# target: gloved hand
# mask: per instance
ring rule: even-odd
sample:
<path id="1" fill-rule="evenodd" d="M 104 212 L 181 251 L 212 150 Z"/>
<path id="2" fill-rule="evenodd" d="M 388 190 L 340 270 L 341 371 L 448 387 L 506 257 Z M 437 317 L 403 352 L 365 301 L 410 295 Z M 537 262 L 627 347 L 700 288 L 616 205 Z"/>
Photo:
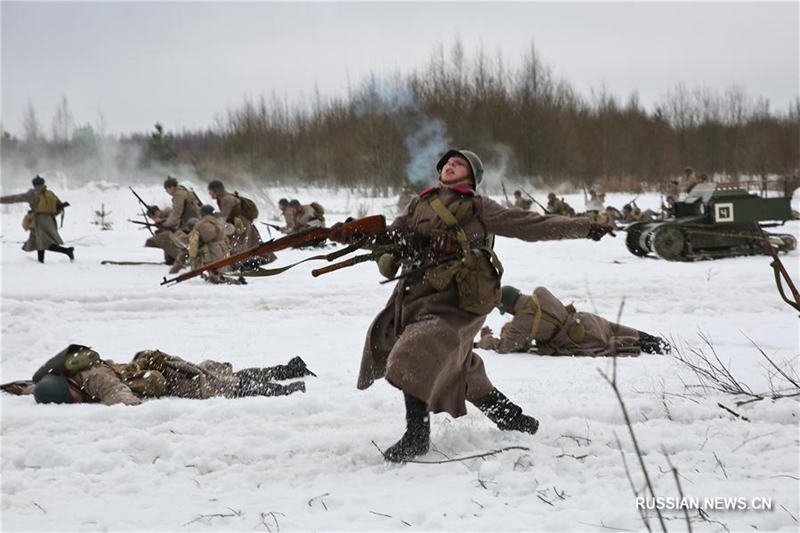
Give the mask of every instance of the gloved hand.
<path id="1" fill-rule="evenodd" d="M 595 222 L 591 222 L 590 227 L 587 238 L 591 239 L 595 241 L 599 241 L 604 235 L 608 234 L 614 237 L 616 236 L 614 232 L 614 227 L 608 224 L 603 224 Z"/>
<path id="2" fill-rule="evenodd" d="M 493 333 L 492 329 L 488 326 L 484 326 L 480 331 L 480 333 L 481 337 L 488 336 L 492 335 Z"/>

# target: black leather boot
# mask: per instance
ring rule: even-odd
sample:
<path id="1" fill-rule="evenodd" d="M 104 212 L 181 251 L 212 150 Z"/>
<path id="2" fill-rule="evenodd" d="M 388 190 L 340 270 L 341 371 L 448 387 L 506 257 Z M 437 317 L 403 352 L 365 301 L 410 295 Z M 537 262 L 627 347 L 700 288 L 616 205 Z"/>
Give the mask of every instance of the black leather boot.
<path id="1" fill-rule="evenodd" d="M 70 261 L 74 261 L 74 247 L 64 247 L 54 244 L 53 244 L 48 247 L 48 250 L 64 254 L 69 257 Z"/>
<path id="2" fill-rule="evenodd" d="M 495 388 L 487 395 L 472 403 L 502 430 L 510 430 L 519 431 L 531 434 L 535 434 L 540 423 L 534 418 L 523 414 L 522 409 L 511 401 L 503 394 Z"/>
<path id="3" fill-rule="evenodd" d="M 404 393 L 405 398 L 407 430 L 400 440 L 384 452 L 385 459 L 392 462 L 403 462 L 428 452 L 430 444 L 430 421 L 427 408 L 424 402 L 409 394 Z"/>
<path id="4" fill-rule="evenodd" d="M 660 337 L 654 336 L 642 331 L 639 331 L 639 346 L 642 352 L 657 354 L 667 354 L 671 352 L 671 345 L 664 339 Z"/>
<path id="5" fill-rule="evenodd" d="M 45 251 L 43 250 L 37 250 L 37 256 L 38 262 L 43 263 L 44 263 Z"/>
<path id="6" fill-rule="evenodd" d="M 300 381 L 292 382 L 285 385 L 266 381 L 254 381 L 250 379 L 246 376 L 239 376 L 239 383 L 235 393 L 235 397 L 260 396 L 280 396 L 289 395 L 295 392 L 306 392 L 305 382 Z"/>

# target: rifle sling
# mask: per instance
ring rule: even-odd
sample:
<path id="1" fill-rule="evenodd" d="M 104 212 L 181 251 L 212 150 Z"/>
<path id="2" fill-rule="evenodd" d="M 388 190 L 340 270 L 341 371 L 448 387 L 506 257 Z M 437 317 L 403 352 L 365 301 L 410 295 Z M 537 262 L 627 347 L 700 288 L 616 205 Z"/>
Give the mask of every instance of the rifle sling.
<path id="1" fill-rule="evenodd" d="M 240 272 L 240 276 L 251 277 L 264 277 L 278 275 L 302 263 L 314 260 L 323 260 L 332 261 L 361 248 L 366 240 L 363 239 L 346 247 L 328 254 L 322 254 L 310 257 L 280 268 L 264 269 L 258 269 L 247 271 Z"/>

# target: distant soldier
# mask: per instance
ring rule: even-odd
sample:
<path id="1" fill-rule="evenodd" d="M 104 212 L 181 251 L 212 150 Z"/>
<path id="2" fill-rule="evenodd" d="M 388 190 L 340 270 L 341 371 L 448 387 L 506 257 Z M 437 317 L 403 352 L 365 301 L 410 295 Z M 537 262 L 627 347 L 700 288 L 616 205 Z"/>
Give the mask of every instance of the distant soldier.
<path id="1" fill-rule="evenodd" d="M 278 207 L 280 211 L 284 218 L 285 223 L 283 227 L 280 228 L 280 231 L 284 233 L 294 233 L 294 208 L 290 208 L 289 204 L 290 204 L 289 200 L 285 198 L 281 198 L 278 203 Z"/>
<path id="2" fill-rule="evenodd" d="M 666 203 L 662 203 L 661 209 L 662 213 L 662 219 L 672 218 L 675 217 L 675 197 L 669 194 L 666 198 Z"/>
<path id="3" fill-rule="evenodd" d="M 177 180 L 172 177 L 168 177 L 164 183 L 164 189 L 172 198 L 172 207 L 166 219 L 160 222 L 160 227 L 171 230 L 185 229 L 187 221 L 192 218 L 199 218 L 199 211 L 201 204 L 194 194 L 185 187 L 178 184 Z"/>
<path id="4" fill-rule="evenodd" d="M 588 197 L 585 198 L 586 210 L 590 212 L 593 211 L 597 213 L 603 210 L 603 206 L 605 197 L 605 194 L 600 194 L 599 195 L 594 185 L 588 190 Z"/>
<path id="5" fill-rule="evenodd" d="M 524 210 L 530 210 L 533 202 L 529 199 L 524 198 L 522 194 L 521 190 L 514 190 L 514 202 L 513 207 L 520 208 Z"/>
<path id="6" fill-rule="evenodd" d="M 231 251 L 232 255 L 256 246 L 262 242 L 260 235 L 253 222 L 257 216 L 257 209 L 252 200 L 242 197 L 237 193 L 231 193 L 226 190 L 221 180 L 214 180 L 208 183 L 208 190 L 211 197 L 217 201 L 219 211 L 218 216 L 224 221 L 234 226 L 234 232 L 230 237 Z M 274 261 L 277 257 L 274 253 L 270 252 L 239 266 L 243 268 L 251 268 Z"/>
<path id="7" fill-rule="evenodd" d="M 209 263 L 229 257 L 231 249 L 227 239 L 228 228 L 233 231 L 232 226 L 228 225 L 220 218 L 214 215 L 214 208 L 210 205 L 205 205 L 200 209 L 201 218 L 197 221 L 190 221 L 191 232 L 188 237 L 188 252 L 191 269 L 196 269 Z M 204 273 L 207 281 L 214 283 L 230 282 L 235 280 L 226 280 L 220 275 L 228 270 L 228 266 Z"/>
<path id="8" fill-rule="evenodd" d="M 694 171 L 693 167 L 686 167 L 684 171 L 685 175 L 684 180 L 682 186 L 682 192 L 688 194 L 701 180 L 697 176 Z"/>
<path id="9" fill-rule="evenodd" d="M 291 200 L 290 205 L 294 210 L 294 223 L 295 231 L 300 231 L 314 227 L 325 227 L 324 209 L 317 201 L 307 205 L 302 205 L 296 200 Z"/>
<path id="10" fill-rule="evenodd" d="M 558 199 L 555 194 L 552 192 L 548 194 L 548 199 L 547 210 L 549 214 L 556 214 L 564 216 L 575 216 L 575 210 L 565 202 L 563 198 Z"/>
<path id="11" fill-rule="evenodd" d="M 293 358 L 287 364 L 261 368 L 251 368 L 233 372 L 231 364 L 208 360 L 196 364 L 157 350 L 146 350 L 137 353 L 131 363 L 117 364 L 110 360 L 102 360 L 97 352 L 86 346 L 72 344 L 49 360 L 34 373 L 32 380 L 7 383 L 0 386 L 4 391 L 19 395 L 32 393 L 37 403 L 93 403 L 139 405 L 143 398 L 169 396 L 196 399 L 205 399 L 217 396 L 232 398 L 251 396 L 278 396 L 300 391 L 305 392 L 305 382 L 297 381 L 283 385 L 274 381 L 315 376 L 300 357 Z"/>
<path id="12" fill-rule="evenodd" d="M 153 235 L 147 239 L 144 246 L 149 247 L 158 248 L 163 250 L 165 263 L 171 266 L 170 273 L 176 273 L 183 267 L 187 257 L 188 234 L 187 234 L 188 228 L 178 228 L 168 229 L 161 224 L 171 216 L 172 208 L 160 209 L 158 206 L 152 205 L 147 208 L 146 214 L 156 224 L 156 229 Z"/>
<path id="13" fill-rule="evenodd" d="M 45 251 L 49 250 L 67 255 L 70 261 L 74 261 L 74 247 L 62 247 L 63 241 L 59 235 L 55 215 L 62 213 L 64 208 L 70 204 L 63 202 L 51 191 L 46 187 L 44 179 L 37 175 L 32 181 L 33 188 L 22 194 L 9 195 L 0 197 L 0 204 L 21 203 L 25 202 L 29 204 L 30 209 L 23 219 L 22 225 L 24 229 L 29 231 L 29 237 L 22 247 L 24 251 L 37 251 L 37 258 L 40 263 L 44 263 Z"/>
<path id="14" fill-rule="evenodd" d="M 498 308 L 502 314 L 508 312 L 515 317 L 502 327 L 500 338 L 493 337 L 491 329 L 485 326 L 481 331 L 481 340 L 475 345 L 479 348 L 494 350 L 500 353 L 528 352 L 535 343 L 538 355 L 621 356 L 636 356 L 641 352 L 662 354 L 669 350 L 669 344 L 663 339 L 623 325 L 613 323 L 594 314 L 576 311 L 571 304 L 566 306 L 544 287 L 537 287 L 531 295 L 523 295 L 514 286 L 504 286 Z"/>
<path id="15" fill-rule="evenodd" d="M 643 212 L 636 204 L 634 200 L 632 202 L 623 206 L 622 217 L 622 222 L 626 223 L 630 223 L 644 221 L 649 221 L 655 219 L 655 212 L 649 209 Z"/>
<path id="16" fill-rule="evenodd" d="M 610 205 L 605 208 L 605 210 L 599 213 L 596 218 L 596 222 L 601 224 L 605 224 L 615 226 L 618 221 L 622 220 L 623 214 L 619 210 L 614 207 Z"/>
<path id="17" fill-rule="evenodd" d="M 680 177 L 673 177 L 670 181 L 667 190 L 668 194 L 672 196 L 676 201 L 680 198 L 681 191 L 680 182 Z"/>

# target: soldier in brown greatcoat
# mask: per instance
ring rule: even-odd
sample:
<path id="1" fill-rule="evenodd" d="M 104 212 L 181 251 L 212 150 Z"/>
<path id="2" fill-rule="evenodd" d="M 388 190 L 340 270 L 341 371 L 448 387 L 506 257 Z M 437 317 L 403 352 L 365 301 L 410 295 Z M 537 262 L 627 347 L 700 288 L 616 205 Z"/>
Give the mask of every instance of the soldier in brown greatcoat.
<path id="1" fill-rule="evenodd" d="M 177 180 L 169 176 L 164 182 L 164 189 L 172 198 L 172 207 L 167 210 L 148 210 L 149 214 L 157 225 L 160 231 L 146 241 L 145 246 L 164 249 L 168 264 L 172 259 L 172 265 L 169 273 L 176 273 L 185 266 L 188 256 L 186 249 L 186 235 L 188 231 L 187 224 L 188 220 L 199 218 L 200 203 L 194 194 L 185 187 L 178 184 Z"/>
<path id="2" fill-rule="evenodd" d="M 147 208 L 147 215 L 156 225 L 156 229 L 153 235 L 147 239 L 144 246 L 158 248 L 163 250 L 164 254 L 165 263 L 173 267 L 176 272 L 182 268 L 188 243 L 187 228 L 169 229 L 161 227 L 159 224 L 168 218 L 172 212 L 171 208 L 160 209 L 158 206 L 152 205 Z M 183 260 L 175 267 L 176 261 L 179 258 Z"/>
<path id="3" fill-rule="evenodd" d="M 294 210 L 293 217 L 293 225 L 294 231 L 300 231 L 314 227 L 325 227 L 325 221 L 323 211 L 321 206 L 314 202 L 308 205 L 302 205 L 298 200 L 292 200 L 289 205 Z"/>
<path id="4" fill-rule="evenodd" d="M 74 247 L 62 247 L 63 241 L 59 234 L 55 216 L 63 210 L 69 204 L 60 201 L 55 194 L 46 187 L 44 179 L 37 175 L 32 181 L 33 188 L 22 194 L 9 195 L 0 197 L 0 204 L 19 203 L 26 202 L 31 206 L 23 221 L 23 227 L 30 232 L 29 237 L 22 247 L 24 251 L 37 251 L 37 258 L 40 263 L 44 263 L 45 250 L 49 250 L 67 255 L 70 261 L 74 260 Z"/>
<path id="5" fill-rule="evenodd" d="M 222 181 L 214 180 L 208 183 L 208 190 L 211 197 L 217 201 L 219 217 L 225 222 L 233 225 L 234 231 L 230 238 L 231 256 L 256 246 L 262 242 L 259 232 L 251 219 L 247 218 L 242 209 L 242 200 L 238 195 L 227 191 Z M 239 265 L 239 268 L 251 268 L 274 261 L 278 258 L 274 253 L 270 252 Z"/>
<path id="6" fill-rule="evenodd" d="M 373 321 L 367 334 L 358 381 L 358 389 L 368 388 L 377 379 L 384 378 L 404 393 L 407 428 L 402 438 L 385 452 L 385 459 L 392 461 L 403 461 L 428 452 L 430 429 L 428 412 L 446 412 L 455 418 L 466 414 L 465 400 L 473 403 L 502 430 L 515 430 L 534 434 L 539 423 L 496 389 L 487 376 L 481 359 L 472 351 L 474 338 L 499 294 L 499 278 L 488 258 L 494 255 L 487 250 L 488 233 L 531 241 L 570 238 L 600 238 L 611 229 L 580 217 L 544 216 L 528 211 L 505 208 L 487 197 L 476 195 L 475 190 L 483 178 L 483 165 L 476 154 L 465 150 L 450 150 L 438 161 L 439 185 L 423 191 L 393 223 L 390 230 L 411 232 L 413 238 L 424 240 L 434 230 L 449 230 L 467 250 L 465 258 L 426 269 L 406 270 L 385 307 Z M 459 263 L 477 268 L 481 275 L 460 277 L 467 271 L 457 271 Z M 467 297 L 468 293 L 482 294 L 487 288 L 496 292 L 489 301 Z M 396 269 L 387 266 L 383 256 L 379 262 L 382 274 L 390 277 Z M 331 231 L 331 239 L 344 240 L 336 224 Z M 449 284 L 445 273 L 450 272 Z"/>
<path id="7" fill-rule="evenodd" d="M 548 195 L 547 212 L 551 214 L 555 214 L 565 216 L 572 216 L 575 212 L 573 208 L 562 199 L 558 199 L 555 194 L 551 192 Z"/>
<path id="8" fill-rule="evenodd" d="M 261 243 L 262 240 L 258 231 L 252 221 L 242 214 L 241 199 L 226 190 L 224 184 L 219 180 L 213 180 L 208 185 L 208 190 L 211 197 L 217 201 L 219 216 L 226 222 L 233 225 L 235 229 L 233 236 L 231 238 L 231 249 L 234 254 L 253 247 Z"/>
<path id="9" fill-rule="evenodd" d="M 270 396 L 287 395 L 297 391 L 305 392 L 305 382 L 297 381 L 283 385 L 273 381 L 315 376 L 300 357 L 294 357 L 287 364 L 261 368 L 249 368 L 234 372 L 230 363 L 207 361 L 195 364 L 157 350 L 146 350 L 137 353 L 130 364 L 117 364 L 110 360 L 102 360 L 97 353 L 89 347 L 73 344 L 46 362 L 34 375 L 31 381 L 22 381 L 3 384 L 0 388 L 13 394 L 33 394 L 38 403 L 94 403 L 136 405 L 141 404 L 141 398 L 168 396 L 196 399 L 205 399 L 216 396 L 235 398 L 249 396 Z"/>
<path id="10" fill-rule="evenodd" d="M 670 348 L 668 343 L 660 338 L 632 328 L 611 322 L 594 314 L 576 311 L 572 305 L 566 306 L 544 287 L 537 287 L 531 295 L 522 295 L 518 289 L 504 285 L 499 309 L 502 314 L 509 312 L 515 317 L 503 326 L 500 338 L 494 337 L 490 328 L 484 327 L 481 331 L 481 338 L 476 347 L 504 353 L 530 351 L 534 341 L 539 355 L 572 355 L 595 356 L 637 355 L 642 351 L 649 353 L 663 353 Z"/>
<path id="11" fill-rule="evenodd" d="M 524 210 L 530 210 L 533 202 L 531 199 L 527 199 L 523 197 L 521 190 L 515 190 L 513 194 L 514 196 L 514 202 L 513 207 L 520 208 Z"/>
<path id="12" fill-rule="evenodd" d="M 285 198 L 281 198 L 278 203 L 278 207 L 284 219 L 285 223 L 280 229 L 281 232 L 289 234 L 295 232 L 294 213 L 295 211 L 293 207 L 290 207 L 290 201 Z"/>
<path id="13" fill-rule="evenodd" d="M 200 211 L 201 217 L 199 221 L 189 221 L 191 231 L 188 237 L 188 249 L 190 268 L 196 269 L 209 263 L 228 257 L 231 250 L 227 240 L 226 227 L 230 227 L 221 218 L 214 215 L 214 208 L 210 205 L 204 205 Z M 205 279 L 213 283 L 223 282 L 221 274 L 227 271 L 228 266 L 204 273 Z"/>

